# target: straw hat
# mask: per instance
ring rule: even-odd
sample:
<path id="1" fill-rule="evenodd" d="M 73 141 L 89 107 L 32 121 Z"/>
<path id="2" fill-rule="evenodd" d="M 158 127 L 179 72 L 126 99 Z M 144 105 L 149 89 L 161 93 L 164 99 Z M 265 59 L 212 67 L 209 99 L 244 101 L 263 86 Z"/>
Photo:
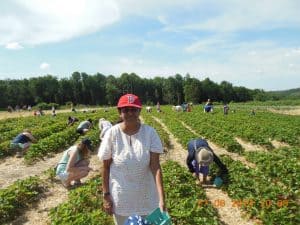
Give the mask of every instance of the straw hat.
<path id="1" fill-rule="evenodd" d="M 195 157 L 197 162 L 202 165 L 209 165 L 213 160 L 213 154 L 208 148 L 204 147 L 200 147 L 199 149 L 198 147 Z"/>

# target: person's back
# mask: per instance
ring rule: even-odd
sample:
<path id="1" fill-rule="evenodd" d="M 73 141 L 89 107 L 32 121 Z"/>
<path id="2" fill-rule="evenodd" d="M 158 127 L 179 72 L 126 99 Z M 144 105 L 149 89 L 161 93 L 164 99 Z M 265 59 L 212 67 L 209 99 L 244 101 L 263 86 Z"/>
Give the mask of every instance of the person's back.
<path id="1" fill-rule="evenodd" d="M 78 126 L 77 128 L 80 129 L 89 129 L 90 125 L 90 122 L 88 121 L 82 121 Z"/>
<path id="2" fill-rule="evenodd" d="M 10 146 L 11 149 L 16 151 L 17 157 L 22 157 L 23 154 L 26 153 L 31 144 L 31 142 L 36 142 L 36 140 L 33 136 L 30 131 L 26 130 L 25 131 L 19 134 L 11 141 Z"/>
<path id="3" fill-rule="evenodd" d="M 107 130 L 111 128 L 112 126 L 111 122 L 108 122 L 110 121 L 103 119 L 105 118 L 101 118 L 99 121 L 99 130 L 101 131 L 100 136 L 100 138 L 101 140 L 104 136 Z"/>
<path id="4" fill-rule="evenodd" d="M 58 179 L 60 179 L 64 187 L 68 189 L 72 187 L 75 187 L 74 185 L 80 184 L 82 184 L 81 183 L 80 179 L 88 175 L 88 174 L 91 169 L 88 165 L 89 165 L 89 161 L 88 159 L 90 152 L 92 149 L 91 141 L 87 138 L 83 138 L 79 144 L 72 146 L 66 150 L 65 151 L 62 157 L 57 166 L 56 171 L 56 175 Z M 74 182 L 73 186 L 72 185 L 71 182 Z"/>
<path id="5" fill-rule="evenodd" d="M 70 151 L 74 151 L 76 154 L 76 158 L 77 156 L 76 162 L 78 162 L 81 158 L 81 157 L 76 150 L 77 150 L 77 146 L 75 145 L 70 147 L 66 150 L 65 150 L 61 159 L 58 164 L 56 171 L 56 175 L 57 175 L 64 172 L 66 169 L 66 167 L 70 157 L 69 154 Z"/>
<path id="6" fill-rule="evenodd" d="M 28 142 L 32 140 L 31 139 L 23 133 L 21 133 L 17 135 L 12 141 L 12 143 L 21 143 L 23 144 Z"/>
<path id="7" fill-rule="evenodd" d="M 78 134 L 83 134 L 87 132 L 92 126 L 92 120 L 90 119 L 86 121 L 82 121 L 77 128 L 76 132 L 80 133 Z"/>

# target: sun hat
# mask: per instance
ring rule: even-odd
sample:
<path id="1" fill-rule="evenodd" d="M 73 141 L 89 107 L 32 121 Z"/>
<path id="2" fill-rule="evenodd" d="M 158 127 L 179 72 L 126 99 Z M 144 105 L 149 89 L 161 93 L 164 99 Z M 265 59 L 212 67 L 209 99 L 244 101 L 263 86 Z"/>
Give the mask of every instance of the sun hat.
<path id="1" fill-rule="evenodd" d="M 129 107 L 142 108 L 142 105 L 140 100 L 139 97 L 133 94 L 126 94 L 122 96 L 121 96 L 118 102 L 117 108 Z"/>
<path id="2" fill-rule="evenodd" d="M 81 143 L 85 145 L 86 145 L 86 147 L 90 150 L 92 150 L 92 143 L 90 139 L 86 138 L 85 138 L 83 139 L 82 139 Z"/>
<path id="3" fill-rule="evenodd" d="M 208 148 L 204 147 L 201 147 L 197 149 L 195 157 L 197 162 L 200 164 L 205 165 L 209 165 L 213 160 L 213 154 Z"/>

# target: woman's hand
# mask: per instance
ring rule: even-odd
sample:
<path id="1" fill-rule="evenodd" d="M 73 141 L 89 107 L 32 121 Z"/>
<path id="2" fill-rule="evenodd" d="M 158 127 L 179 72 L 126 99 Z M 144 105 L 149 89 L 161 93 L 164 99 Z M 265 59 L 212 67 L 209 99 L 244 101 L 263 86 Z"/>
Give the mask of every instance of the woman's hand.
<path id="1" fill-rule="evenodd" d="M 114 214 L 113 213 L 113 203 L 110 195 L 103 197 L 103 208 L 106 213 L 110 215 Z"/>

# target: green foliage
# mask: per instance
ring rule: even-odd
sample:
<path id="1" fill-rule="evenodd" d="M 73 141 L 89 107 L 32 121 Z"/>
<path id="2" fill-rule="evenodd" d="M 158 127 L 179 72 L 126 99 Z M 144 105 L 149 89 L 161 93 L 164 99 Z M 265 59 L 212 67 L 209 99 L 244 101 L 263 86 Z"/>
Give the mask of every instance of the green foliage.
<path id="1" fill-rule="evenodd" d="M 164 187 L 166 195 L 167 207 L 172 220 L 172 224 L 176 225 L 187 224 L 219 224 L 217 213 L 215 209 L 213 209 L 212 205 L 202 205 L 198 202 L 202 200 L 207 200 L 204 190 L 199 187 L 195 182 L 195 180 L 189 172 L 184 168 L 177 163 L 172 161 L 167 161 L 169 162 L 164 163 L 162 167 L 164 179 Z"/>
<path id="2" fill-rule="evenodd" d="M 8 222 L 15 218 L 21 214 L 25 208 L 29 208 L 31 204 L 40 198 L 40 194 L 44 192 L 44 187 L 41 181 L 38 177 L 31 177 L 24 180 L 19 180 L 10 186 L 4 189 L 0 189 L 0 223 Z"/>
<path id="3" fill-rule="evenodd" d="M 240 162 L 232 160 L 228 157 L 221 157 L 222 161 L 224 161 L 229 170 L 229 175 L 230 175 L 228 184 L 223 187 L 232 199 L 239 201 L 242 201 L 240 206 L 252 216 L 261 219 L 266 224 L 276 224 L 280 225 L 291 224 L 299 224 L 300 220 L 300 216 L 298 208 L 296 195 L 292 190 L 282 187 L 277 184 L 266 174 L 258 169 L 248 169 Z M 252 204 L 245 204 L 245 200 L 251 200 Z M 278 204 L 285 200 L 287 204 L 282 205 Z"/>
<path id="4" fill-rule="evenodd" d="M 67 225 L 67 224 L 74 225 L 99 225 L 97 224 L 113 225 L 112 217 L 107 215 L 101 210 L 103 205 L 101 187 L 101 180 L 99 177 L 91 180 L 83 186 L 69 192 L 69 200 L 52 209 L 51 210 L 49 215 L 51 220 L 51 225 L 58 225 L 62 224 Z"/>
<path id="5" fill-rule="evenodd" d="M 36 108 L 44 110 L 48 110 L 52 109 L 53 105 L 54 106 L 56 110 L 57 109 L 59 108 L 59 104 L 55 103 L 49 103 L 42 102 L 38 103 L 35 107 Z"/>

